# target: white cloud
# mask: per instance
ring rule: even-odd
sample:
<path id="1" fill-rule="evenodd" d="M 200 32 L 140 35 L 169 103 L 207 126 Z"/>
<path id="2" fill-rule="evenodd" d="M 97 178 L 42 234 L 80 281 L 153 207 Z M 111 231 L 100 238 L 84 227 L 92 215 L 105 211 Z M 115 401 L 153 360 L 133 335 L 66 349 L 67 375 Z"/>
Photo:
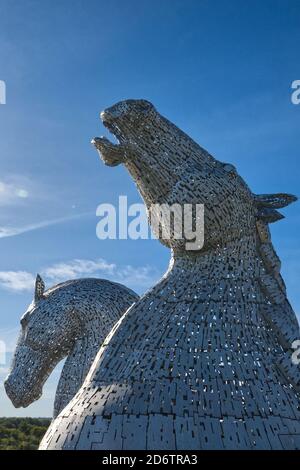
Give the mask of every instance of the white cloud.
<path id="1" fill-rule="evenodd" d="M 35 278 L 31 273 L 24 271 L 0 271 L 0 286 L 6 289 L 13 291 L 24 291 L 33 289 Z"/>
<path id="2" fill-rule="evenodd" d="M 115 271 L 115 281 L 126 284 L 128 286 L 134 289 L 138 287 L 143 288 L 148 288 L 155 284 L 159 280 L 160 276 L 157 270 L 150 266 L 146 266 L 134 267 L 130 265 L 125 266 L 121 267 Z"/>
<path id="3" fill-rule="evenodd" d="M 16 194 L 18 197 L 23 198 L 23 199 L 28 197 L 29 196 L 29 192 L 27 190 L 23 189 L 17 189 Z"/>
<path id="4" fill-rule="evenodd" d="M 154 284 L 159 278 L 157 270 L 150 266 L 144 266 L 134 267 L 130 265 L 120 266 L 113 263 L 110 263 L 101 258 L 96 260 L 80 259 L 76 259 L 69 262 L 60 263 L 43 270 L 41 271 L 46 280 L 49 280 L 55 283 L 64 281 L 70 279 L 78 278 L 93 275 L 96 277 L 103 277 L 116 282 L 124 283 L 125 285 L 134 289 L 139 288 L 147 288 Z"/>
<path id="5" fill-rule="evenodd" d="M 112 281 L 123 283 L 127 286 L 134 289 L 151 287 L 159 278 L 157 270 L 150 266 L 144 266 L 134 267 L 130 265 L 120 266 L 113 263 L 110 263 L 101 258 L 96 260 L 81 259 L 77 259 L 51 266 L 41 271 L 46 280 L 56 283 L 71 279 L 89 276 L 90 275 L 97 277 L 104 277 Z"/>
<path id="6" fill-rule="evenodd" d="M 47 278 L 53 281 L 58 282 L 83 276 L 93 274 L 97 272 L 102 272 L 112 274 L 116 267 L 114 264 L 111 264 L 102 259 L 94 260 L 80 259 L 76 259 L 66 263 L 60 263 L 48 268 L 44 269 L 41 273 Z"/>
<path id="7" fill-rule="evenodd" d="M 66 262 L 58 263 L 40 270 L 41 273 L 46 283 L 46 288 L 67 280 L 84 277 L 88 277 L 105 278 L 112 281 L 122 283 L 135 290 L 144 290 L 152 286 L 158 281 L 160 274 L 156 269 L 150 266 L 142 266 L 134 267 L 130 265 L 117 265 L 100 258 L 95 260 L 87 259 L 76 259 Z M 7 289 L 14 292 L 19 291 L 33 291 L 35 278 L 34 274 L 24 271 L 2 271 L 0 274 L 0 287 Z"/>
<path id="8" fill-rule="evenodd" d="M 28 188 L 23 187 L 24 183 L 16 181 L 6 181 L 0 180 L 0 206 L 4 206 L 8 205 L 15 204 L 21 200 L 19 199 L 25 199 L 29 197 L 29 192 Z"/>

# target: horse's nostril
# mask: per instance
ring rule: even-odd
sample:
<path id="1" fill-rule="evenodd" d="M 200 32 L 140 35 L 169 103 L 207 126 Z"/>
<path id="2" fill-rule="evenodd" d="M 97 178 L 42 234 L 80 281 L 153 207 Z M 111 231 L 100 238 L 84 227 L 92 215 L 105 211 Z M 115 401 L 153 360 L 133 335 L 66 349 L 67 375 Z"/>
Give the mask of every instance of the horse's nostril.
<path id="1" fill-rule="evenodd" d="M 5 389 L 9 388 L 11 384 L 11 381 L 10 376 L 7 376 L 5 380 L 4 381 L 4 385 Z"/>

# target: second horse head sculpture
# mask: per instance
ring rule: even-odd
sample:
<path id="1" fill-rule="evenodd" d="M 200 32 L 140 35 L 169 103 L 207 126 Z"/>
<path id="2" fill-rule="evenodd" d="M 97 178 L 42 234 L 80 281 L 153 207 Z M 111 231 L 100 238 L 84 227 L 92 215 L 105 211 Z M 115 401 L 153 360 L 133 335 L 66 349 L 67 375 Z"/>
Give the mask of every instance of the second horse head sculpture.
<path id="1" fill-rule="evenodd" d="M 53 417 L 56 417 L 75 395 L 83 382 L 100 346 L 117 321 L 138 298 L 133 291 L 120 284 L 105 280 L 92 278 L 72 280 L 56 285 L 45 291 L 45 286 L 41 277 L 37 274 L 34 299 L 21 319 L 21 331 L 15 352 L 11 370 L 5 382 L 6 391 L 15 407 L 26 407 L 41 397 L 43 385 L 54 368 L 63 358 L 67 357 L 59 381 L 55 397 Z"/>

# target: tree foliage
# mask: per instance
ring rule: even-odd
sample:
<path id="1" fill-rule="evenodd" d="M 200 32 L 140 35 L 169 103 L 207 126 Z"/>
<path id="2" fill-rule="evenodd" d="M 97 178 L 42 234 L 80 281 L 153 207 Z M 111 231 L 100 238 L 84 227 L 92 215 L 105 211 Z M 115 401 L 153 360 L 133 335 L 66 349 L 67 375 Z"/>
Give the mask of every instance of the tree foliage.
<path id="1" fill-rule="evenodd" d="M 49 418 L 0 418 L 0 450 L 36 450 L 51 421 Z"/>

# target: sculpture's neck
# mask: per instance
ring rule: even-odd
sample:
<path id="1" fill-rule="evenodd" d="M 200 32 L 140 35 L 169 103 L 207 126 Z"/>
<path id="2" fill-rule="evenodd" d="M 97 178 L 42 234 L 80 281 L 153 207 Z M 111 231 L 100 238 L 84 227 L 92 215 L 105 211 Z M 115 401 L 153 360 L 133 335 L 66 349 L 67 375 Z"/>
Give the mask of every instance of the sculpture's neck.
<path id="1" fill-rule="evenodd" d="M 182 277 L 189 276 L 204 279 L 209 279 L 216 283 L 222 279 L 243 280 L 248 280 L 257 276 L 258 269 L 261 261 L 257 255 L 257 244 L 256 233 L 252 235 L 245 236 L 240 239 L 229 242 L 212 250 L 198 253 L 188 252 L 184 254 L 173 254 L 168 271 L 168 275 L 179 275 Z"/>
<path id="2" fill-rule="evenodd" d="M 65 407 L 77 392 L 79 385 L 83 382 L 99 348 L 99 345 L 104 341 L 103 332 L 103 325 L 100 318 L 95 317 L 93 320 L 88 321 L 83 325 L 82 330 L 78 338 L 75 336 L 73 348 L 71 350 L 65 362 L 57 388 L 54 406 L 54 417 L 56 417 L 60 410 Z"/>
<path id="3" fill-rule="evenodd" d="M 90 367 L 91 363 L 97 352 L 101 343 L 104 339 L 103 334 L 99 333 L 104 329 L 99 325 L 94 325 L 94 329 L 92 328 L 85 332 L 85 334 L 80 338 L 76 339 L 74 346 L 66 361 L 66 365 L 67 369 L 71 369 L 73 373 L 72 374 L 73 378 L 77 377 L 76 382 L 78 383 L 82 383 Z M 63 373 L 69 374 L 69 370 L 64 370 Z"/>

